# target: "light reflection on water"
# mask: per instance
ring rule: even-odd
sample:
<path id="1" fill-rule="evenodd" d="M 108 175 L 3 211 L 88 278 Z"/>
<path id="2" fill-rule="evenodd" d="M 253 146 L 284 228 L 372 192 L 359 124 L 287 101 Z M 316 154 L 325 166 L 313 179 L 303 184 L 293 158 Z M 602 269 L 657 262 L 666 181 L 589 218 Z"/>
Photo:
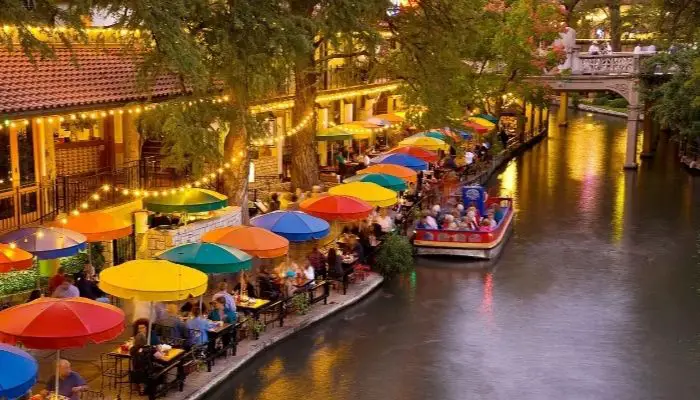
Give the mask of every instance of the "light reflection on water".
<path id="1" fill-rule="evenodd" d="M 514 233 L 500 259 L 493 263 L 467 264 L 461 260 L 421 259 L 414 275 L 389 283 L 371 298 L 269 350 L 211 395 L 210 399 L 400 400 L 529 399 L 695 399 L 700 389 L 699 347 L 700 271 L 697 261 L 700 187 L 673 161 L 673 146 L 661 146 L 657 158 L 644 162 L 636 174 L 624 173 L 625 121 L 605 117 L 577 115 L 565 131 L 552 126 L 550 137 L 510 164 L 494 179 L 492 192 L 514 195 L 519 210 Z"/>

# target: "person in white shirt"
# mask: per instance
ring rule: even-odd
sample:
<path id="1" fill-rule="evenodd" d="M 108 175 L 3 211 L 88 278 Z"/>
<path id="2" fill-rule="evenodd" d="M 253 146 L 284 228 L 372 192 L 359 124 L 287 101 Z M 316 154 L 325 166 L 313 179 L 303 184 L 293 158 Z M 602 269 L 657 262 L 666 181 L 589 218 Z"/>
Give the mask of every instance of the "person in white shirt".
<path id="1" fill-rule="evenodd" d="M 381 226 L 382 232 L 387 233 L 391 232 L 394 228 L 394 222 L 392 217 L 388 215 L 388 213 L 386 209 L 381 209 L 379 217 L 377 219 L 377 223 Z"/>
<path id="2" fill-rule="evenodd" d="M 306 280 L 314 280 L 315 278 L 315 271 L 312 265 L 310 264 L 311 263 L 307 264 L 303 272 Z"/>
<path id="3" fill-rule="evenodd" d="M 65 280 L 56 288 L 52 294 L 52 297 L 59 298 L 73 298 L 80 297 L 79 289 L 73 285 L 74 281 L 72 277 L 66 276 Z"/>
<path id="4" fill-rule="evenodd" d="M 610 42 L 607 42 L 604 48 L 603 54 L 609 54 L 607 55 L 613 54 L 613 50 L 611 46 Z"/>
<path id="5" fill-rule="evenodd" d="M 363 157 L 362 161 L 365 167 L 369 167 L 370 165 L 370 158 L 368 154 L 366 152 Z"/>
<path id="6" fill-rule="evenodd" d="M 465 162 L 467 166 L 469 166 L 473 164 L 475 155 L 471 150 L 472 149 L 467 149 L 467 150 L 465 153 Z"/>
<path id="7" fill-rule="evenodd" d="M 597 44 L 598 43 L 594 41 L 590 46 L 588 50 L 588 53 L 591 55 L 597 55 L 600 53 L 600 49 Z"/>

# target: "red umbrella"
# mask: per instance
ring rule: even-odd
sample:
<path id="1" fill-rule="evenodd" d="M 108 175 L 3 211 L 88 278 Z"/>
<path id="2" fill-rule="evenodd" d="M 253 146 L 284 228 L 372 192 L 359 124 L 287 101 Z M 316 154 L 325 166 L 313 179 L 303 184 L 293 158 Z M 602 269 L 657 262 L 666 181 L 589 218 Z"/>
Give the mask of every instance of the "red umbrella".
<path id="1" fill-rule="evenodd" d="M 467 121 L 463 123 L 465 127 L 479 134 L 481 134 L 488 133 L 489 129 L 481 125 L 471 121 Z"/>
<path id="2" fill-rule="evenodd" d="M 21 343 L 28 348 L 57 350 L 57 361 L 60 359 L 60 349 L 78 348 L 90 343 L 100 343 L 116 338 L 124 329 L 125 313 L 117 307 L 84 298 L 69 298 L 65 299 L 47 298 L 40 298 L 31 302 L 19 305 L 0 311 L 0 341 L 12 345 Z M 57 362 L 56 383 L 58 389 L 58 362 Z"/>
<path id="3" fill-rule="evenodd" d="M 439 157 L 437 153 L 420 147 L 414 146 L 402 146 L 400 147 L 394 148 L 388 151 L 388 153 L 400 153 L 410 155 L 414 157 L 418 158 L 426 162 L 435 162 L 439 161 Z"/>
<path id="4" fill-rule="evenodd" d="M 309 214 L 329 221 L 353 221 L 365 218 L 372 212 L 373 208 L 369 203 L 353 197 L 340 195 L 330 195 L 322 197 L 313 198 L 303 201 L 300 205 L 300 209 Z"/>

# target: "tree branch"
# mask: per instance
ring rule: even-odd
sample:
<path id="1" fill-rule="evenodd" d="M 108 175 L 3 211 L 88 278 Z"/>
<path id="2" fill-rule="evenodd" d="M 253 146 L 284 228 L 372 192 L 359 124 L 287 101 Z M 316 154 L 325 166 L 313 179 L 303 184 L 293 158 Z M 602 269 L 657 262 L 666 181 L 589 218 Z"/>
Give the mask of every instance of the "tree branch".
<path id="1" fill-rule="evenodd" d="M 350 58 L 361 56 L 367 56 L 371 55 L 365 50 L 356 52 L 348 53 L 337 53 L 317 60 L 318 63 L 325 62 L 333 59 L 337 59 Z"/>

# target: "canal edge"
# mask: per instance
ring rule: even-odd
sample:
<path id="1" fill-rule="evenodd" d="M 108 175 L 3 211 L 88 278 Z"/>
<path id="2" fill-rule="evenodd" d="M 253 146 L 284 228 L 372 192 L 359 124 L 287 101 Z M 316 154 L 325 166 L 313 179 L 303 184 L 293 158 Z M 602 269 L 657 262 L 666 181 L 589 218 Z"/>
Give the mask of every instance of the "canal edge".
<path id="1" fill-rule="evenodd" d="M 190 394 L 185 396 L 177 396 L 178 392 L 173 396 L 166 396 L 166 398 L 177 398 L 187 400 L 200 400 L 208 393 L 220 385 L 258 356 L 289 338 L 293 335 L 326 319 L 354 305 L 363 300 L 382 286 L 385 279 L 377 273 L 376 280 L 361 288 L 357 294 L 347 301 L 327 310 L 302 322 L 290 330 L 286 330 L 266 340 L 259 339 L 261 346 L 252 351 L 226 369 L 214 376 L 204 385 L 200 387 Z"/>

